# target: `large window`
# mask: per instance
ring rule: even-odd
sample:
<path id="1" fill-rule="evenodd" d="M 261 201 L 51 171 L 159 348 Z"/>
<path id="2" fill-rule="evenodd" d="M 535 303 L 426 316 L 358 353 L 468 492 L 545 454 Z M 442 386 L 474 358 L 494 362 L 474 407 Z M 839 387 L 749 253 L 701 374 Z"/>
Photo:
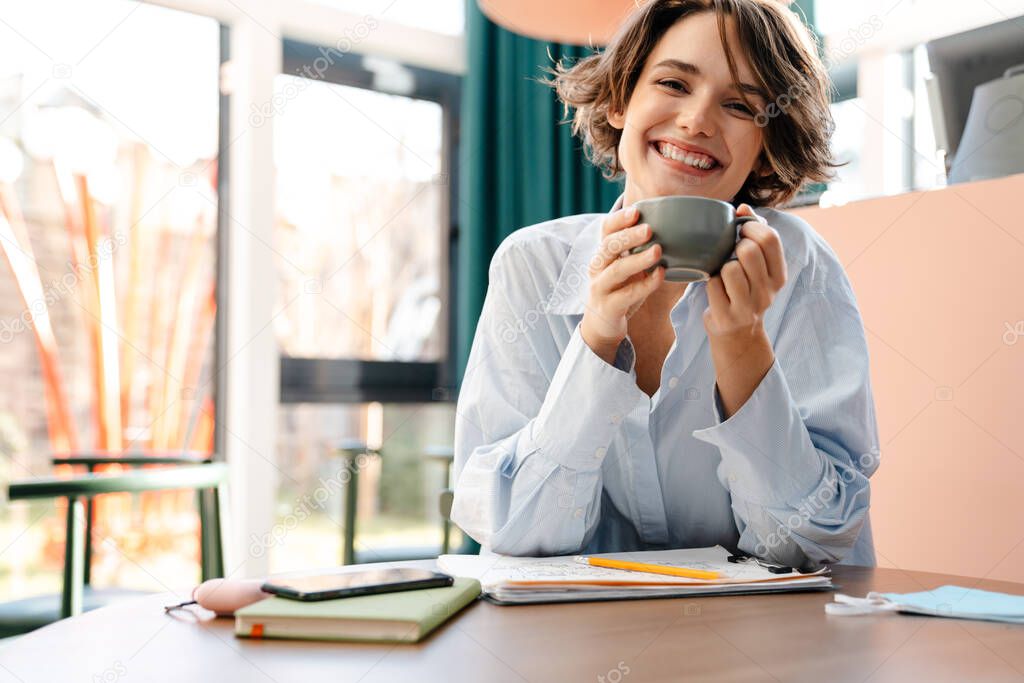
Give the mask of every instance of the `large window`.
<path id="1" fill-rule="evenodd" d="M 282 98 L 281 110 L 275 120 L 275 160 L 278 171 L 278 216 L 276 248 L 280 255 L 280 304 L 297 298 L 276 321 L 282 353 L 292 357 L 403 361 L 437 361 L 445 357 L 441 291 L 441 214 L 447 187 L 442 171 L 443 108 L 439 103 L 342 85 L 310 81 L 303 77 L 283 75 L 278 78 L 277 95 Z"/>
<path id="2" fill-rule="evenodd" d="M 213 365 L 215 328 L 220 26 L 213 20 L 128 0 L 98 0 L 87 3 L 30 2 L 4 11 L 0 27 L 0 371 L 0 461 L 2 481 L 54 475 L 50 455 L 69 452 L 143 453 L 186 449 L 210 452 L 213 439 Z M 199 576 L 197 517 L 190 493 L 103 497 L 97 504 L 92 582 L 159 590 Z M 63 561 L 64 521 L 62 500 L 4 506 L 0 515 L 0 601 L 58 589 Z"/>
<path id="3" fill-rule="evenodd" d="M 437 499 L 445 484 L 446 463 L 425 456 L 428 445 L 451 445 L 454 420 L 449 371 L 451 335 L 454 169 L 458 100 L 457 78 L 387 61 L 285 41 L 283 73 L 277 80 L 272 111 L 277 185 L 275 240 L 280 313 L 274 323 L 282 356 L 278 459 L 277 534 L 268 542 L 272 572 L 335 563 L 341 558 L 345 488 L 337 479 L 344 465 L 332 452 L 343 439 L 359 439 L 382 455 L 359 460 L 355 559 L 365 561 L 437 553 L 442 538 Z"/>
<path id="4" fill-rule="evenodd" d="M 420 0 L 316 0 L 323 4 L 330 5 L 351 13 L 374 15 L 390 21 L 444 34 L 453 35 L 462 33 L 464 25 L 464 0 L 433 0 L 427 3 Z"/>
<path id="5" fill-rule="evenodd" d="M 951 63 L 966 65 L 963 76 L 982 65 L 981 69 L 998 64 L 1019 49 L 1019 27 L 994 5 L 973 6 L 948 0 L 931 2 L 927 13 L 899 0 L 872 0 L 867 3 L 839 3 L 817 0 L 811 4 L 818 33 L 825 37 L 826 51 L 837 87 L 833 113 L 837 127 L 833 142 L 835 158 L 848 163 L 820 197 L 823 206 L 872 197 L 946 186 L 949 146 L 956 147 L 964 120 L 955 123 L 946 120 L 951 102 L 945 101 L 939 92 L 969 92 L 975 84 L 943 82 L 932 73 L 934 68 L 949 70 Z M 954 40 L 942 52 L 953 51 L 946 64 L 930 65 L 927 45 L 943 37 Z M 956 46 L 956 39 L 979 26 L 994 30 L 972 40 L 986 47 L 982 56 L 972 41 Z M 957 126 L 950 139 L 944 138 L 945 125 Z M 957 52 L 972 57 L 958 60 Z M 966 117 L 967 98 L 962 115 Z"/>

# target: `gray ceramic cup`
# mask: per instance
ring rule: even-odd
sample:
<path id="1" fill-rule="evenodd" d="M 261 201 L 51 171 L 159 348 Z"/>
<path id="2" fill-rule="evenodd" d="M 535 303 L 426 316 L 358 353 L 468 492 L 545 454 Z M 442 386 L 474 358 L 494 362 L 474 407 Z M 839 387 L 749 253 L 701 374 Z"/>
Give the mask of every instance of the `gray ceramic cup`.
<path id="1" fill-rule="evenodd" d="M 676 282 L 705 281 L 719 272 L 732 254 L 739 237 L 740 226 L 747 222 L 759 220 L 753 216 L 736 217 L 736 208 L 724 201 L 696 196 L 664 196 L 639 201 L 634 204 L 640 212 L 637 224 L 646 223 L 652 227 L 652 240 L 629 251 L 634 254 L 645 250 L 657 243 L 662 245 L 662 258 L 658 264 L 666 267 L 665 280 Z"/>

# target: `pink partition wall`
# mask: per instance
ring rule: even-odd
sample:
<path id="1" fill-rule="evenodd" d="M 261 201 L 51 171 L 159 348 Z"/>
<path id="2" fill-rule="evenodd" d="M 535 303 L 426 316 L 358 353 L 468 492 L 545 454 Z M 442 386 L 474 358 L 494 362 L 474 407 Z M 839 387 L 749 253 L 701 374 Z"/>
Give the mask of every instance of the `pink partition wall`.
<path id="1" fill-rule="evenodd" d="M 872 514 L 879 565 L 1024 581 L 1024 274 L 1024 174 L 1006 178 L 851 203 L 840 207 L 795 209 L 833 246 L 852 282 L 864 320 L 870 354 L 881 441 L 881 467 L 872 480 Z"/>

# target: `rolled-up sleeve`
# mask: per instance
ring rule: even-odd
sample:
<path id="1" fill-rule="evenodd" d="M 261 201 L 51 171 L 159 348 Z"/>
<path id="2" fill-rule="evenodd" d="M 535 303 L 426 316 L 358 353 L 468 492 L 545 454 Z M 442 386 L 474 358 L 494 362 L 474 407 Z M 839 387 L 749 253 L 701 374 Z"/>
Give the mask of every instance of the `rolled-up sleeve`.
<path id="1" fill-rule="evenodd" d="M 854 547 L 870 504 L 869 476 L 877 469 L 879 456 L 876 417 L 870 382 L 868 352 L 860 315 L 846 277 L 840 270 L 829 292 L 817 292 L 799 285 L 783 317 L 774 345 L 775 361 L 747 401 L 723 422 L 717 386 L 713 387 L 714 425 L 693 431 L 693 437 L 717 446 L 722 456 L 717 477 L 731 494 L 734 515 L 741 534 L 738 546 L 744 551 L 786 565 L 809 568 L 839 561 Z"/>
<path id="2" fill-rule="evenodd" d="M 530 271 L 513 246 L 499 250 L 491 264 L 489 287 L 475 334 L 456 409 L 455 440 L 455 488 L 451 519 L 484 547 L 503 554 L 518 555 L 574 554 L 584 547 L 593 534 L 600 517 L 601 467 L 606 451 L 624 416 L 637 402 L 633 350 L 628 340 L 621 345 L 613 366 L 605 362 L 585 344 L 577 325 L 549 378 L 536 352 L 541 343 L 530 336 L 551 337 L 542 318 L 534 326 L 521 324 L 539 303 L 522 301 L 529 284 L 520 280 Z"/>

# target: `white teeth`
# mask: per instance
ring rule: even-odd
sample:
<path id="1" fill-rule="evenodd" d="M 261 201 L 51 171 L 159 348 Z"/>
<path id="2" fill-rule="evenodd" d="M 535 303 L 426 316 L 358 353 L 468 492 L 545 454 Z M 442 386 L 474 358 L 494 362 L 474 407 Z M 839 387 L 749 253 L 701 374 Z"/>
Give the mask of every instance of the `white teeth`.
<path id="1" fill-rule="evenodd" d="M 716 163 L 708 156 L 683 151 L 673 145 L 663 142 L 659 142 L 656 146 L 657 150 L 661 155 L 687 164 L 705 170 L 712 168 Z"/>

